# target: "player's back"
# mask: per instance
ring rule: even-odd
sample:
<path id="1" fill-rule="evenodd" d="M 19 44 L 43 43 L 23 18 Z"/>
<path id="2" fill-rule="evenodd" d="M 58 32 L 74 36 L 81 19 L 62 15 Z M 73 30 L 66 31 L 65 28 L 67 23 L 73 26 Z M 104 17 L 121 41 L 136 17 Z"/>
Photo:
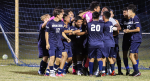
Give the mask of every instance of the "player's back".
<path id="1" fill-rule="evenodd" d="M 103 43 L 103 39 L 104 35 L 103 33 L 104 23 L 105 22 L 93 21 L 89 23 L 88 24 L 87 30 L 88 36 L 88 41 L 89 47 L 93 48 L 104 47 Z"/>
<path id="2" fill-rule="evenodd" d="M 115 44 L 113 36 L 113 26 L 112 22 L 108 21 L 106 23 L 105 21 L 104 28 L 104 46 L 114 47 Z"/>
<path id="3" fill-rule="evenodd" d="M 39 34 L 38 41 L 38 45 L 42 46 L 46 46 L 45 33 L 45 28 L 46 27 L 42 28 L 43 22 L 41 25 L 40 23 L 39 30 Z"/>

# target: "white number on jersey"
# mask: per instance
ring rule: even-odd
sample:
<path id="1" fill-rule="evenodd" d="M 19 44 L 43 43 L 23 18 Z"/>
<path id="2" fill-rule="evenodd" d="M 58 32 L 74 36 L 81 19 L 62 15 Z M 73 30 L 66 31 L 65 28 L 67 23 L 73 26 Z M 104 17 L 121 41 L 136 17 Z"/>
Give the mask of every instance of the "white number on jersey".
<path id="1" fill-rule="evenodd" d="M 96 28 L 96 31 L 100 31 L 100 25 L 96 25 L 92 24 L 91 27 L 91 31 L 95 31 Z"/>
<path id="2" fill-rule="evenodd" d="M 60 33 L 60 28 L 56 28 L 56 33 Z"/>
<path id="3" fill-rule="evenodd" d="M 110 26 L 110 33 L 113 32 L 113 26 Z"/>

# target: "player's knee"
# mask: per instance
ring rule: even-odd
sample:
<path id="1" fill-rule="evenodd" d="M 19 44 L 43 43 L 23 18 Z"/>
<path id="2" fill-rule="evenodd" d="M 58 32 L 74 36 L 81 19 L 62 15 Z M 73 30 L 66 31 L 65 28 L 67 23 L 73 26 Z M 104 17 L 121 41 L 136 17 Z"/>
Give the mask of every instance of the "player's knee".
<path id="1" fill-rule="evenodd" d="M 50 60 L 54 61 L 55 60 L 55 56 L 51 56 L 50 59 Z"/>
<path id="2" fill-rule="evenodd" d="M 131 53 L 129 57 L 130 57 L 130 59 L 134 58 L 134 54 Z"/>
<path id="3" fill-rule="evenodd" d="M 68 59 L 69 63 L 72 59 L 72 57 L 69 57 Z"/>
<path id="4" fill-rule="evenodd" d="M 94 58 L 92 58 L 88 61 L 93 62 L 94 62 Z"/>
<path id="5" fill-rule="evenodd" d="M 48 56 L 44 56 L 43 59 L 44 62 L 47 62 L 48 58 Z"/>
<path id="6" fill-rule="evenodd" d="M 102 58 L 97 58 L 97 61 L 102 61 Z"/>

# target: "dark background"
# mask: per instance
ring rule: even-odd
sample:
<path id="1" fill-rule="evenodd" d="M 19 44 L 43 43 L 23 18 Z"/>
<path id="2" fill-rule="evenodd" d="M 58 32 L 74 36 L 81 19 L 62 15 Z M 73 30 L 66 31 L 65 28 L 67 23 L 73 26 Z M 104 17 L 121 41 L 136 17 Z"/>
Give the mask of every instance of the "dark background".
<path id="1" fill-rule="evenodd" d="M 79 10 L 84 10 L 88 8 L 90 4 L 93 0 L 19 0 L 19 22 L 20 32 L 36 32 L 38 31 L 38 27 L 40 23 L 42 23 L 41 19 L 40 21 L 40 16 L 44 14 L 48 13 L 51 15 L 52 15 L 53 9 L 58 6 L 60 6 L 64 8 L 64 9 L 68 8 L 72 8 L 74 12 L 75 16 L 77 14 Z M 120 21 L 123 16 L 122 15 L 122 11 L 123 7 L 127 7 L 128 5 L 132 3 L 136 5 L 137 5 L 137 14 L 139 17 L 141 21 L 142 25 L 143 29 L 142 27 L 143 32 L 150 32 L 150 28 L 149 30 L 150 24 L 149 25 L 150 19 L 150 0 L 95 0 L 99 2 L 100 2 L 101 6 L 101 10 L 103 6 L 109 6 L 110 8 L 114 10 L 115 16 L 115 18 L 119 20 Z M 15 18 L 15 0 L 5 0 L 1 1 L 0 2 L 0 23 L 5 27 L 5 31 L 12 32 L 14 32 Z"/>

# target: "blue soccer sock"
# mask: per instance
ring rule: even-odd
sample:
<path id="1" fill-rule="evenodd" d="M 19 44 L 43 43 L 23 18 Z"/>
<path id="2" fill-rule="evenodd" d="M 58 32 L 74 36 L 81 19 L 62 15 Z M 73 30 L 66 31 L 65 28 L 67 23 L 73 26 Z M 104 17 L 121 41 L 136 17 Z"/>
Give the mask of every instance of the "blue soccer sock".
<path id="1" fill-rule="evenodd" d="M 138 69 L 138 65 L 136 64 L 134 64 L 133 67 L 134 71 L 140 71 Z"/>
<path id="2" fill-rule="evenodd" d="M 102 71 L 103 62 L 102 61 L 98 61 L 99 67 L 99 71 Z"/>
<path id="3" fill-rule="evenodd" d="M 140 59 L 136 60 L 138 66 L 139 64 L 139 60 Z"/>
<path id="4" fill-rule="evenodd" d="M 58 70 L 58 74 L 62 74 L 63 71 L 64 70 L 59 68 Z"/>
<path id="5" fill-rule="evenodd" d="M 47 65 L 47 63 L 42 60 L 40 63 L 40 67 L 39 71 L 41 71 L 41 73 L 44 73 L 46 69 Z"/>
<path id="6" fill-rule="evenodd" d="M 93 68 L 94 62 L 89 62 L 89 65 L 90 75 L 94 74 L 93 73 Z"/>
<path id="7" fill-rule="evenodd" d="M 78 71 L 81 70 L 82 66 L 82 61 L 77 61 L 77 69 Z"/>
<path id="8" fill-rule="evenodd" d="M 102 73 L 106 73 L 105 70 L 106 66 L 103 66 L 102 69 Z"/>
<path id="9" fill-rule="evenodd" d="M 112 73 L 114 70 L 114 64 L 110 64 L 111 68 Z"/>
<path id="10" fill-rule="evenodd" d="M 124 64 L 127 70 L 128 68 L 129 70 L 128 59 L 128 58 L 123 58 Z"/>
<path id="11" fill-rule="evenodd" d="M 56 72 L 59 66 L 59 65 L 54 64 L 54 71 Z"/>
<path id="12" fill-rule="evenodd" d="M 49 76 L 50 70 L 51 69 L 47 69 L 45 74 Z"/>
<path id="13" fill-rule="evenodd" d="M 65 64 L 63 70 L 66 71 L 68 63 L 69 62 L 65 62 Z"/>

